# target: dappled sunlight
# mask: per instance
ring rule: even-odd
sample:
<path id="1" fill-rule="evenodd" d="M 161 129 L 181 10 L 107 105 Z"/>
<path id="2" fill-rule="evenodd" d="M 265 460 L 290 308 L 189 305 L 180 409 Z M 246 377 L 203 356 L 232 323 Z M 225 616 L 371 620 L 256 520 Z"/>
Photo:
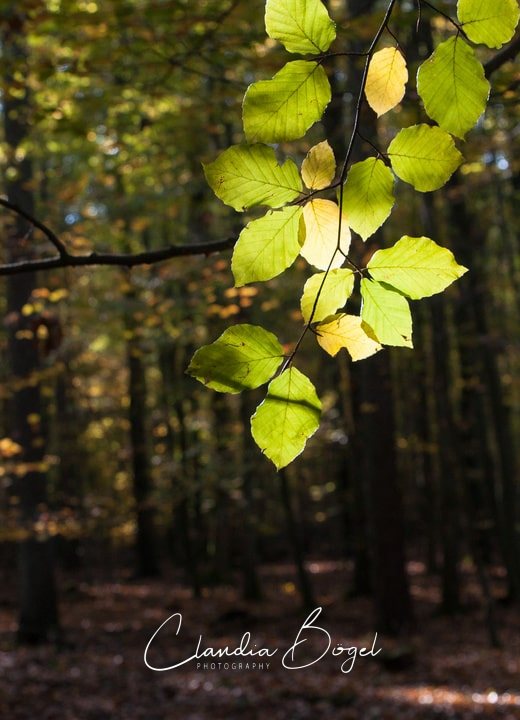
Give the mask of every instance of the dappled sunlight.
<path id="1" fill-rule="evenodd" d="M 488 690 L 484 692 L 475 692 L 471 690 L 453 688 L 448 686 L 419 685 L 411 687 L 398 685 L 393 687 L 375 690 L 375 696 L 382 700 L 391 700 L 399 703 L 424 706 L 430 706 L 440 709 L 452 708 L 491 711 L 497 707 L 520 708 L 520 692 L 515 693 L 509 692 L 499 694 L 494 690 Z M 516 714 L 509 717 L 516 717 Z"/>

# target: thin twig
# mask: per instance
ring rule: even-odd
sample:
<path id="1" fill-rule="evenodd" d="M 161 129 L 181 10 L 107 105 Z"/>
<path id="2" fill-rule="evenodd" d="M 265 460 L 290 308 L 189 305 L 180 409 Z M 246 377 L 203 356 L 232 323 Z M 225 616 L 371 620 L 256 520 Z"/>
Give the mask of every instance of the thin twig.
<path id="1" fill-rule="evenodd" d="M 362 52 L 354 51 L 341 51 L 335 52 L 325 53 L 319 56 L 319 60 L 324 60 L 335 57 L 366 57 L 368 53 L 367 51 Z"/>
<path id="2" fill-rule="evenodd" d="M 451 16 L 440 9 L 427 0 L 419 0 L 427 6 L 432 10 L 440 15 L 456 28 L 458 33 L 462 34 L 468 41 L 469 39 L 463 28 L 462 25 L 455 21 Z"/>
<path id="3" fill-rule="evenodd" d="M 397 36 L 396 35 L 390 28 L 387 24 L 386 30 L 396 43 L 398 49 L 402 52 L 402 49 Z"/>
<path id="4" fill-rule="evenodd" d="M 338 235 L 337 245 L 329 263 L 317 292 L 310 315 L 292 351 L 282 365 L 278 374 L 283 373 L 292 363 L 307 333 L 311 327 L 322 291 L 337 252 L 340 251 L 342 228 L 342 216 L 344 183 L 356 138 L 359 133 L 359 128 L 364 100 L 364 95 L 368 74 L 369 65 L 378 43 L 387 26 L 397 0 L 390 0 L 382 22 L 377 31 L 366 54 L 366 59 L 357 100 L 352 132 L 337 185 L 339 185 L 339 196 L 338 200 L 339 210 Z"/>
<path id="5" fill-rule="evenodd" d="M 0 197 L 0 205 L 8 209 L 24 219 L 28 222 L 35 228 L 40 230 L 47 238 L 59 253 L 60 259 L 68 256 L 67 250 L 64 244 L 56 234 L 48 227 L 43 223 L 17 205 L 11 202 L 4 197 Z"/>
<path id="6" fill-rule="evenodd" d="M 420 27 L 422 19 L 422 9 L 421 0 L 416 0 L 417 7 L 418 13 L 416 27 L 416 32 L 418 35 Z"/>
<path id="7" fill-rule="evenodd" d="M 358 137 L 372 147 L 376 152 L 379 157 L 385 157 L 385 154 L 369 139 L 365 136 L 358 130 L 357 135 L 358 133 Z"/>

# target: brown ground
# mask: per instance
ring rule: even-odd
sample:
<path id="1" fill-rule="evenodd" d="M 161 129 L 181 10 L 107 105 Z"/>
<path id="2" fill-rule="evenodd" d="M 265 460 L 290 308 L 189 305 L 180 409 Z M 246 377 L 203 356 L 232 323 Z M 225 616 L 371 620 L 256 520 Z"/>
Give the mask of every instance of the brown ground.
<path id="1" fill-rule="evenodd" d="M 412 638 L 409 647 L 379 639 L 387 655 L 403 650 L 405 666 L 408 648 L 414 650 L 415 662 L 405 669 L 385 667 L 377 658 L 358 658 L 350 675 L 340 671 L 341 659 L 328 654 L 323 660 L 301 671 L 281 668 L 281 655 L 290 646 L 307 614 L 299 608 L 289 566 L 265 567 L 263 577 L 267 600 L 257 605 L 243 605 L 232 587 L 208 591 L 202 599 L 192 600 L 189 592 L 166 581 L 142 583 L 83 583 L 78 586 L 62 577 L 62 620 L 72 647 L 16 649 L 13 639 L 15 623 L 11 585 L 5 580 L 0 589 L 0 720 L 297 720 L 302 719 L 367 720 L 474 718 L 520 719 L 520 613 L 512 607 L 497 608 L 503 650 L 490 649 L 477 589 L 469 581 L 466 612 L 452 619 L 436 615 L 437 591 L 418 564 L 411 566 L 420 633 Z M 171 613 L 181 611 L 184 622 L 178 637 L 165 631 L 150 660 L 171 663 L 194 652 L 199 632 L 205 637 L 205 646 L 237 646 L 243 633 L 250 630 L 257 645 L 280 648 L 268 670 L 196 670 L 193 663 L 168 672 L 154 672 L 144 667 L 143 651 L 153 632 Z M 370 603 L 363 600 L 342 600 L 340 594 L 345 570 L 334 563 L 311 563 L 312 576 L 323 612 L 316 623 L 330 632 L 333 643 L 371 645 Z M 320 654 L 318 641 L 312 646 L 315 656 Z"/>

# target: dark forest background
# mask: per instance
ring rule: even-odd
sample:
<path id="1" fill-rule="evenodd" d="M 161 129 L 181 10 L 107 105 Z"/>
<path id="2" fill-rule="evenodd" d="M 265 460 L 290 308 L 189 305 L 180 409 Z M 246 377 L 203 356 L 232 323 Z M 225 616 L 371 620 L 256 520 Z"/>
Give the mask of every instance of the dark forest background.
<path id="1" fill-rule="evenodd" d="M 0 676 L 0 718 L 80 720 L 182 718 L 520 718 L 520 615 L 519 444 L 520 430 L 519 67 L 482 52 L 493 88 L 488 111 L 467 139 L 464 164 L 442 191 L 422 195 L 401 184 L 391 219 L 372 243 L 355 245 L 360 259 L 404 234 L 430 236 L 471 270 L 448 291 L 414 307 L 414 350 L 390 350 L 353 365 L 344 353 L 332 361 L 307 337 L 301 360 L 324 402 L 324 422 L 301 458 L 277 474 L 250 439 L 249 418 L 262 395 L 224 396 L 207 390 L 184 374 L 192 352 L 235 322 L 259 322 L 289 344 L 297 339 L 301 325 L 299 295 L 310 270 L 302 259 L 283 278 L 234 290 L 228 251 L 140 267 L 86 267 L 0 274 Z M 219 202 L 206 185 L 200 164 L 242 139 L 241 102 L 246 85 L 277 70 L 285 51 L 265 36 L 262 0 L 28 0 L 0 3 L 2 94 L 0 260 L 3 265 L 49 257 L 55 252 L 44 229 L 51 228 L 71 252 L 139 253 L 173 245 L 224 241 L 241 231 L 239 217 Z M 236 643 L 247 630 L 272 647 L 292 641 L 308 610 L 318 606 L 335 642 L 370 645 L 376 629 L 383 651 L 344 676 L 332 656 L 301 672 L 202 673 L 190 666 L 171 673 L 151 673 L 141 658 L 149 637 L 172 612 L 184 613 L 182 639 L 172 638 L 157 651 L 162 658 L 191 650 L 199 633 L 215 645 Z M 385 148 L 398 127 L 423 119 L 413 88 L 415 67 L 451 29 L 445 19 L 424 5 L 418 30 L 416 4 L 403 1 L 392 27 L 407 57 L 413 89 L 401 106 L 378 121 L 368 110 L 361 121 L 366 140 Z M 327 136 L 338 157 L 344 156 L 362 64 L 339 56 L 329 70 L 334 96 L 323 121 L 301 141 L 282 148 L 301 161 L 310 146 Z M 329 0 L 329 10 L 342 28 L 344 48 L 365 50 L 380 22 L 385 3 L 374 0 Z M 435 4 L 454 16 L 455 1 Z M 10 209 L 12 203 L 45 227 Z"/>

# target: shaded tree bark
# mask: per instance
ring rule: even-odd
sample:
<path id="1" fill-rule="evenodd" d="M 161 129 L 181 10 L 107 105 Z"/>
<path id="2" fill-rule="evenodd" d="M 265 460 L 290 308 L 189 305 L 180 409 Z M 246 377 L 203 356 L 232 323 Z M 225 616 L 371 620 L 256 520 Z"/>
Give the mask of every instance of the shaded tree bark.
<path id="1" fill-rule="evenodd" d="M 480 402 L 478 395 L 480 384 L 487 386 L 493 427 L 500 461 L 500 484 L 496 489 L 497 521 L 504 559 L 508 572 L 510 598 L 520 599 L 520 539 L 517 531 L 518 505 L 518 493 L 517 489 L 518 467 L 510 410 L 501 381 L 496 352 L 489 341 L 491 334 L 487 312 L 486 279 L 479 256 L 485 246 L 485 235 L 475 222 L 475 217 L 468 209 L 464 190 L 459 177 L 455 175 L 448 187 L 448 202 L 450 226 L 453 230 L 452 239 L 454 252 L 459 262 L 471 268 L 463 282 L 464 294 L 457 310 L 458 324 L 466 324 L 476 329 L 477 347 L 464 354 L 467 359 L 474 350 L 481 358 L 483 383 L 473 383 L 466 387 L 466 393 L 474 396 L 467 400 L 479 408 Z"/>
<path id="2" fill-rule="evenodd" d="M 24 539 L 19 542 L 18 559 L 19 581 L 19 611 L 18 640 L 23 643 L 37 643 L 56 638 L 58 631 L 58 614 L 55 582 L 53 548 L 47 529 L 48 508 L 47 501 L 47 482 L 45 464 L 45 440 L 42 429 L 40 387 L 38 377 L 40 366 L 34 319 L 22 312 L 37 284 L 36 274 L 31 272 L 19 277 L 10 277 L 7 282 L 8 357 L 12 373 L 10 409 L 12 439 L 20 445 L 21 451 L 17 458 L 21 472 L 17 473 L 12 493 L 17 497 Z M 22 12 L 14 9 L 7 16 L 1 26 L 4 74 L 3 81 L 3 114 L 5 139 L 8 150 L 11 172 L 6 176 L 5 191 L 10 201 L 32 213 L 34 209 L 34 199 L 30 187 L 32 179 L 32 164 L 24 152 L 22 161 L 16 158 L 16 152 L 29 135 L 30 111 L 29 89 L 15 79 L 15 75 L 27 76 L 27 56 L 23 41 L 25 26 Z M 34 256 L 31 225 L 18 215 L 6 225 L 8 262 L 17 262 L 23 257 Z"/>
<path id="3" fill-rule="evenodd" d="M 406 569 L 403 506 L 397 469 L 394 424 L 394 413 L 391 384 L 390 351 L 383 351 L 364 361 L 361 368 L 362 397 L 364 410 L 361 416 L 362 434 L 366 442 L 363 458 L 368 467 L 367 472 L 369 495 L 368 513 L 370 529 L 373 586 L 376 628 L 379 632 L 391 635 L 400 635 L 409 631 L 413 623 L 413 611 Z"/>
<path id="4" fill-rule="evenodd" d="M 456 612 L 460 607 L 460 578 L 459 573 L 460 539 L 460 490 L 461 486 L 460 459 L 457 447 L 457 431 L 452 400 L 450 394 L 452 383 L 450 368 L 450 340 L 447 330 L 446 301 L 444 295 L 440 294 L 431 299 L 432 346 L 434 371 L 434 394 L 439 446 L 440 476 L 440 508 L 442 563 L 441 571 L 442 593 L 442 611 L 449 614 Z M 423 195 L 422 204 L 424 226 L 431 237 L 439 237 L 439 229 L 436 222 L 435 209 L 430 195 Z"/>
<path id="5" fill-rule="evenodd" d="M 263 596 L 258 571 L 258 552 L 256 511 L 254 499 L 254 484 L 257 477 L 254 471 L 257 449 L 251 438 L 250 425 L 251 407 L 246 396 L 242 395 L 239 400 L 241 420 L 243 431 L 242 456 L 242 490 L 243 496 L 242 551 L 243 595 L 245 600 L 257 601 Z"/>
<path id="6" fill-rule="evenodd" d="M 148 445 L 146 372 L 139 343 L 135 335 L 136 328 L 131 309 L 126 316 L 125 322 L 128 335 L 127 350 L 129 410 L 130 436 L 133 490 L 136 507 L 136 574 L 140 577 L 153 577 L 160 574 L 157 555 L 157 542 L 154 517 L 156 512 L 151 499 L 153 490 Z M 131 299 L 135 296 L 130 291 L 126 299 Z"/>
<path id="7" fill-rule="evenodd" d="M 312 608 L 316 606 L 313 590 L 310 581 L 305 565 L 304 553 L 300 536 L 291 500 L 291 494 L 287 470 L 284 468 L 278 472 L 281 496 L 290 546 L 294 561 L 297 575 L 298 587 L 303 604 L 305 608 Z"/>

